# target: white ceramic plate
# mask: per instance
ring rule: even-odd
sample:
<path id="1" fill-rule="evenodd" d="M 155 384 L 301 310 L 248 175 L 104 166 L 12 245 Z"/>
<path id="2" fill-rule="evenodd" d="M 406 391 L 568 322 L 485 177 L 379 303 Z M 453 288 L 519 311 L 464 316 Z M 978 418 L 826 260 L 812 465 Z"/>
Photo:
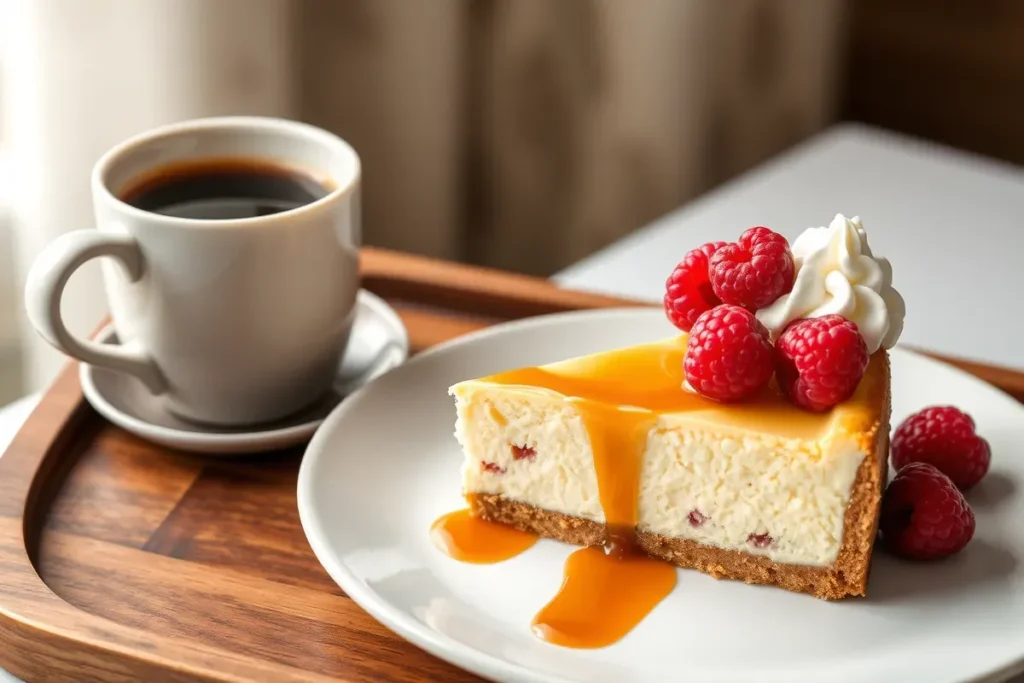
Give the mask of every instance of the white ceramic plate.
<path id="1" fill-rule="evenodd" d="M 436 551 L 427 534 L 433 519 L 464 504 L 460 495 L 460 450 L 453 436 L 454 407 L 445 390 L 458 380 L 669 336 L 674 332 L 658 309 L 622 309 L 556 315 L 506 324 L 443 345 L 397 369 L 356 393 L 329 416 L 308 447 L 297 484 L 302 525 L 318 558 L 339 586 L 377 619 L 418 646 L 467 670 L 500 681 L 777 681 L 783 683 L 871 680 L 938 683 L 986 678 L 1004 680 L 1024 665 L 1024 408 L 1006 395 L 955 369 L 905 351 L 893 351 L 893 423 L 928 404 L 953 403 L 971 412 L 993 451 L 992 472 L 968 495 L 977 515 L 977 535 L 964 552 L 944 562 L 912 565 L 877 552 L 867 598 L 828 602 L 771 588 L 717 580 L 693 571 L 680 571 L 677 588 L 636 628 L 616 645 L 596 650 L 562 649 L 531 636 L 530 618 L 557 592 L 569 546 L 545 540 L 511 561 L 488 566 L 461 564 Z"/>

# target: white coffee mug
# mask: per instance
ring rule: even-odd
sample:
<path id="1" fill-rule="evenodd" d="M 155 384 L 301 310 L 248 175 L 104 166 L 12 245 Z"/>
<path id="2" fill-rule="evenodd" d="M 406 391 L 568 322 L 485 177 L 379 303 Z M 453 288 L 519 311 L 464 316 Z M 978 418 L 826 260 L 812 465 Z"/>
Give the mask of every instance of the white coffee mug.
<path id="1" fill-rule="evenodd" d="M 282 418 L 311 404 L 328 392 L 351 330 L 359 285 L 358 252 L 360 241 L 360 161 L 353 148 L 335 135 L 300 122 L 258 117 L 222 117 L 190 121 L 163 127 L 130 139 L 107 152 L 94 167 L 91 182 L 97 229 L 67 233 L 47 247 L 29 271 L 25 296 L 29 320 L 50 344 L 80 361 L 134 375 L 164 401 L 167 409 L 183 418 L 218 425 L 254 424 Z M 118 198 L 134 180 L 164 166 L 206 159 L 250 159 L 300 170 L 324 186 L 326 197 L 276 214 L 224 220 L 184 218 L 141 210 Z M 101 344 L 71 335 L 60 317 L 60 296 L 71 274 L 87 260 L 105 256 L 101 265 L 106 294 L 119 345 Z"/>

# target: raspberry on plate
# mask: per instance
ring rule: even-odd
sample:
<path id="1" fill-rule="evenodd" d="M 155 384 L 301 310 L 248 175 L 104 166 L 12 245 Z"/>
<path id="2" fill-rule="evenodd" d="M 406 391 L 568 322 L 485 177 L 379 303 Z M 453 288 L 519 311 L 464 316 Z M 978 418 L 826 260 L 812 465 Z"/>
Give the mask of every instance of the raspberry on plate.
<path id="1" fill-rule="evenodd" d="M 697 318 L 703 313 L 722 303 L 713 292 L 708 276 L 708 259 L 727 242 L 710 242 L 688 252 L 673 271 L 667 280 L 664 307 L 668 317 L 675 326 L 684 331 L 689 332 Z"/>
<path id="2" fill-rule="evenodd" d="M 951 479 L 961 491 L 966 491 L 985 476 L 990 466 L 990 447 L 987 441 L 975 433 L 974 421 L 969 415 L 952 406 L 934 406 L 923 409 L 904 420 L 894 432 L 891 443 L 891 460 L 894 468 L 899 469 L 912 462 L 929 463 Z"/>
<path id="3" fill-rule="evenodd" d="M 739 400 L 755 393 L 767 384 L 773 374 L 772 347 L 767 330 L 750 311 L 734 305 L 720 305 L 700 315 L 691 329 L 684 361 L 684 369 L 687 381 L 696 392 L 710 399 L 726 402 Z"/>
<path id="4" fill-rule="evenodd" d="M 975 531 L 975 519 L 973 511 L 952 481 L 932 465 L 925 463 L 910 463 L 901 469 L 887 488 L 883 497 L 880 519 L 881 538 L 887 549 L 895 554 L 909 559 L 922 560 L 940 559 L 959 552 L 971 539 Z"/>
<path id="5" fill-rule="evenodd" d="M 780 390 L 797 406 L 812 412 L 823 412 L 852 396 L 861 380 L 869 360 L 866 344 L 855 323 L 838 315 L 827 315 L 822 317 L 795 321 L 780 336 L 775 345 L 775 369 Z"/>
<path id="6" fill-rule="evenodd" d="M 794 263 L 788 242 L 784 237 L 765 227 L 753 227 L 744 232 L 737 242 L 724 245 L 710 257 L 708 273 L 714 294 L 724 303 L 742 306 L 752 311 L 768 306 L 781 296 L 791 291 L 794 281 Z"/>

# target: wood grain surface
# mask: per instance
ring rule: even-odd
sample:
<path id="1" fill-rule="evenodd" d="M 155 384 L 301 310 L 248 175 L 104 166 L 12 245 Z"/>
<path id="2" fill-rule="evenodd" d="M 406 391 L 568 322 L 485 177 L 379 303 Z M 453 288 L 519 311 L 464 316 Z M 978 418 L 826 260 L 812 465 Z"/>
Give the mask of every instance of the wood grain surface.
<path id="1" fill-rule="evenodd" d="M 343 594 L 318 564 L 306 542 L 296 513 L 295 486 L 301 449 L 230 459 L 181 454 L 149 444 L 103 421 L 83 400 L 74 363 L 68 365 L 25 424 L 0 462 L 0 665 L 28 681 L 467 681 L 479 679 L 417 649 L 383 627 Z M 560 289 L 542 280 L 367 249 L 363 261 L 365 286 L 391 299 L 408 327 L 415 352 L 504 319 L 581 308 L 638 304 Z M 1024 375 L 968 364 L 967 369 L 1024 397 Z"/>
<path id="2" fill-rule="evenodd" d="M 842 109 L 844 117 L 908 133 L 1018 164 L 1024 163 L 1024 140 L 1020 123 L 1024 116 L 1024 6 L 1019 0 L 973 0 L 969 3 L 946 0 L 859 0 L 848 3 L 846 75 Z"/>

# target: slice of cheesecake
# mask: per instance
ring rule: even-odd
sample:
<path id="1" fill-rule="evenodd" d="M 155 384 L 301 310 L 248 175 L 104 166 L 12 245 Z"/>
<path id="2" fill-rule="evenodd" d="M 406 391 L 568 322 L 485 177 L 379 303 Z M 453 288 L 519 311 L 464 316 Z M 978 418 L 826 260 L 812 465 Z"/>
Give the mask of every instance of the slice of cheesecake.
<path id="1" fill-rule="evenodd" d="M 747 402 L 718 404 L 687 389 L 683 372 L 686 335 L 666 341 L 582 357 L 540 367 L 516 370 L 457 384 L 450 389 L 457 402 L 456 436 L 464 451 L 463 489 L 473 515 L 577 545 L 631 544 L 651 556 L 718 577 L 776 586 L 830 600 L 864 594 L 887 469 L 889 421 L 889 365 L 886 350 L 875 352 L 853 398 L 825 413 L 807 413 L 788 402 L 771 383 Z"/>

